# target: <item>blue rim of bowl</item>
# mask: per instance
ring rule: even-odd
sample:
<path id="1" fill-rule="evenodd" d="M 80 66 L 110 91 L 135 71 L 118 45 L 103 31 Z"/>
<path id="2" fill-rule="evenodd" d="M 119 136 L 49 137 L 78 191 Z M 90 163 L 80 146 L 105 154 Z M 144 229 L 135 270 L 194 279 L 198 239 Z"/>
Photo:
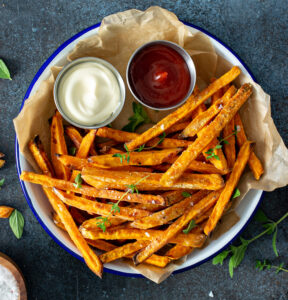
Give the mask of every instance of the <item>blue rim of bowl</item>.
<path id="1" fill-rule="evenodd" d="M 26 200 L 35 217 L 46 232 L 54 241 L 69 253 L 84 263 L 84 259 L 66 246 L 50 231 L 41 219 L 34 208 L 24 183 L 20 179 L 20 175 L 22 171 L 20 165 L 20 156 L 18 140 L 15 134 L 15 151 L 16 165 L 18 176 L 23 193 Z M 26 92 L 19 111 L 19 113 L 22 109 L 26 100 L 29 96 L 35 84 L 39 78 L 46 68 L 55 57 L 65 48 L 74 41 L 86 33 L 90 31 L 99 27 L 101 23 L 98 23 L 83 30 L 76 34 L 66 41 L 56 49 L 53 53 L 44 63 L 40 68 L 33 79 L 28 88 Z M 241 229 L 228 243 L 216 252 L 208 257 L 199 262 L 187 267 L 174 271 L 172 275 L 184 272 L 194 268 L 206 262 L 214 257 L 221 252 L 227 247 L 235 240 L 236 240 L 250 222 L 257 210 L 263 198 L 263 191 L 253 212 Z M 257 82 L 254 76 L 249 68 L 237 54 L 218 38 L 213 35 L 207 31 L 200 27 L 187 22 L 181 20 L 184 24 L 188 26 L 198 30 L 203 33 L 207 35 L 218 42 L 233 54 L 241 63 L 245 68 L 254 81 Z M 104 267 L 104 271 L 110 273 L 128 277 L 140 277 L 144 278 L 144 276 L 140 274 L 125 272 L 114 270 Z"/>

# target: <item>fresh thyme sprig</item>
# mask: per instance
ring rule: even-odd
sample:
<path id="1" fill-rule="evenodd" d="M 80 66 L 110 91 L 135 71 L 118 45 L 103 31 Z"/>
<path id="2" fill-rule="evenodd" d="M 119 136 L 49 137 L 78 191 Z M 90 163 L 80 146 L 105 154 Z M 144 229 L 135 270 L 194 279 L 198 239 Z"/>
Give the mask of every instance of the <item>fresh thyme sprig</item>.
<path id="1" fill-rule="evenodd" d="M 288 269 L 283 268 L 284 264 L 283 262 L 279 265 L 278 266 L 274 265 L 272 265 L 269 261 L 265 259 L 263 262 L 259 260 L 256 260 L 256 266 L 255 264 L 256 269 L 260 270 L 261 271 L 267 269 L 267 270 L 272 269 L 270 268 L 276 269 L 276 274 L 277 274 L 281 271 L 288 272 Z"/>
<path id="2" fill-rule="evenodd" d="M 120 159 L 121 164 L 126 160 L 128 164 L 130 161 L 130 153 L 133 152 L 140 152 L 143 150 L 148 150 L 152 149 L 156 147 L 160 144 L 162 143 L 166 136 L 165 132 L 163 132 L 163 134 L 159 136 L 159 140 L 156 143 L 156 144 L 150 147 L 145 147 L 145 144 L 140 146 L 140 147 L 133 150 L 134 151 L 129 151 L 129 150 L 125 143 L 124 146 L 126 153 L 117 153 L 112 156 L 113 157 L 119 157 Z"/>
<path id="3" fill-rule="evenodd" d="M 276 245 L 277 233 L 277 227 L 284 219 L 288 217 L 288 212 L 285 213 L 279 220 L 275 222 L 267 218 L 263 211 L 259 210 L 255 217 L 256 221 L 260 222 L 265 230 L 251 239 L 247 240 L 240 237 L 241 244 L 239 246 L 235 246 L 231 245 L 229 249 L 222 252 L 215 257 L 213 259 L 212 263 L 215 265 L 219 264 L 222 265 L 224 260 L 230 255 L 229 265 L 229 269 L 230 277 L 233 278 L 234 269 L 238 267 L 244 258 L 247 247 L 256 240 L 266 234 L 273 234 L 272 241 L 272 247 L 274 252 L 277 257 L 278 253 Z"/>
<path id="4" fill-rule="evenodd" d="M 136 186 L 144 180 L 150 176 L 151 175 L 147 175 L 139 180 L 135 184 L 127 185 L 128 189 L 116 203 L 110 203 L 108 204 L 112 204 L 110 212 L 106 217 L 100 216 L 95 218 L 100 220 L 96 223 L 97 227 L 99 227 L 104 233 L 106 230 L 106 228 L 108 224 L 110 224 L 109 218 L 111 215 L 114 216 L 116 212 L 120 213 L 120 209 L 119 205 L 120 201 L 122 201 L 127 194 L 132 194 L 136 191 L 138 195 L 138 190 Z"/>
<path id="5" fill-rule="evenodd" d="M 208 151 L 204 153 L 208 155 L 206 158 L 209 159 L 213 158 L 213 157 L 218 160 L 220 160 L 219 156 L 215 153 L 215 150 L 220 149 L 223 147 L 222 143 L 225 144 L 229 144 L 228 140 L 231 136 L 235 135 L 237 137 L 238 132 L 241 130 L 238 126 L 235 126 L 234 129 L 231 134 L 221 139 L 220 138 L 218 144 L 213 148 L 208 149 Z"/>
<path id="6" fill-rule="evenodd" d="M 188 234 L 191 230 L 197 226 L 195 222 L 196 221 L 192 219 L 188 225 L 184 230 L 183 228 L 183 233 Z"/>

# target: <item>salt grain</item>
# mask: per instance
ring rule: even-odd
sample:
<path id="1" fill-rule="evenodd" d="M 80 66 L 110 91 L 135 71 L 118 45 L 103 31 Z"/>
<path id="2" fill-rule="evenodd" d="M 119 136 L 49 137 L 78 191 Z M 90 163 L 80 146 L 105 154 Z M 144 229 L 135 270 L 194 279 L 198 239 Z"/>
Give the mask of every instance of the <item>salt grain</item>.
<path id="1" fill-rule="evenodd" d="M 160 127 L 162 131 L 163 130 L 165 129 L 164 124 L 160 124 L 162 125 Z"/>
<path id="2" fill-rule="evenodd" d="M 147 232 L 145 232 L 145 235 L 148 237 L 150 237 L 150 234 Z"/>
<path id="3" fill-rule="evenodd" d="M 213 298 L 214 296 L 213 292 L 211 290 L 209 293 L 209 297 Z"/>

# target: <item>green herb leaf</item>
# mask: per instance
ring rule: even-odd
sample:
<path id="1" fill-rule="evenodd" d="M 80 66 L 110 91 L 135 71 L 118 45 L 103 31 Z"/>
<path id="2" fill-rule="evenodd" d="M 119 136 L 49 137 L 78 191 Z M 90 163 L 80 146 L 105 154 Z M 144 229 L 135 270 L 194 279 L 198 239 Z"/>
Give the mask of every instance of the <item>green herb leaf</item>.
<path id="1" fill-rule="evenodd" d="M 281 263 L 277 268 L 275 272 L 276 272 L 277 275 L 279 272 L 283 270 L 284 263 Z"/>
<path id="2" fill-rule="evenodd" d="M 183 191 L 182 194 L 183 197 L 187 198 L 191 196 L 191 194 L 185 191 Z"/>
<path id="3" fill-rule="evenodd" d="M 215 149 L 221 149 L 222 147 L 222 145 L 217 145 L 216 144 Z"/>
<path id="4" fill-rule="evenodd" d="M 74 187 L 78 188 L 82 188 L 82 180 L 81 173 L 79 173 L 75 178 L 75 180 Z"/>
<path id="5" fill-rule="evenodd" d="M 20 239 L 23 233 L 24 223 L 24 218 L 22 214 L 16 208 L 12 213 L 9 218 L 9 223 L 12 230 L 17 239 Z"/>
<path id="6" fill-rule="evenodd" d="M 183 233 L 188 234 L 191 230 L 197 226 L 194 220 L 192 219 L 186 229 L 183 230 Z"/>
<path id="7" fill-rule="evenodd" d="M 213 153 L 213 157 L 217 160 L 220 160 L 219 156 L 214 154 Z"/>
<path id="8" fill-rule="evenodd" d="M 129 121 L 129 123 L 122 128 L 122 130 L 130 132 L 135 132 L 135 131 L 140 125 L 144 124 L 151 123 L 151 121 L 147 113 L 141 104 L 137 103 L 138 102 L 133 102 L 132 106 L 134 114 L 128 119 Z"/>
<path id="9" fill-rule="evenodd" d="M 209 148 L 211 149 L 208 149 L 207 153 L 206 151 L 205 154 L 212 154 L 214 149 L 213 148 Z"/>
<path id="10" fill-rule="evenodd" d="M 145 144 L 141 145 L 137 150 L 139 152 L 140 152 L 145 148 Z"/>
<path id="11" fill-rule="evenodd" d="M 255 217 L 254 217 L 257 222 L 262 223 L 266 223 L 270 221 L 263 211 L 262 209 L 258 209 L 255 215 Z"/>
<path id="12" fill-rule="evenodd" d="M 235 268 L 237 268 L 244 258 L 247 247 L 247 245 L 246 243 L 236 247 L 235 246 L 231 246 L 232 255 L 229 262 L 229 269 L 230 277 L 233 278 L 233 273 Z"/>
<path id="13" fill-rule="evenodd" d="M 76 147 L 70 147 L 68 150 L 69 154 L 73 156 L 76 154 L 76 149 L 77 151 Z"/>
<path id="14" fill-rule="evenodd" d="M 98 216 L 100 217 L 96 217 L 96 219 L 99 219 L 99 222 L 96 223 L 97 227 L 99 227 L 104 233 L 106 230 L 106 223 L 109 224 L 111 224 L 109 220 L 108 221 L 108 217 L 104 217 Z"/>
<path id="15" fill-rule="evenodd" d="M 0 181 L 0 189 L 1 191 L 1 187 L 4 185 L 5 179 L 6 178 L 2 178 Z"/>
<path id="16" fill-rule="evenodd" d="M 232 199 L 239 197 L 241 194 L 239 189 L 237 188 L 236 188 L 232 197 Z"/>
<path id="17" fill-rule="evenodd" d="M 277 226 L 273 234 L 272 241 L 272 247 L 274 252 L 277 258 L 279 255 L 277 249 L 276 243 L 277 237 L 277 230 L 278 232 Z"/>
<path id="18" fill-rule="evenodd" d="M 225 260 L 231 251 L 230 250 L 226 250 L 224 251 L 223 251 L 216 256 L 214 257 L 212 261 L 213 265 L 217 265 L 218 264 L 223 265 L 224 260 Z"/>
<path id="19" fill-rule="evenodd" d="M 2 59 L 0 59 L 0 78 L 3 79 L 7 79 L 12 80 L 10 74 L 9 70 L 6 65 Z"/>
<path id="20" fill-rule="evenodd" d="M 226 140 L 221 141 L 225 144 L 229 144 L 230 143 Z"/>

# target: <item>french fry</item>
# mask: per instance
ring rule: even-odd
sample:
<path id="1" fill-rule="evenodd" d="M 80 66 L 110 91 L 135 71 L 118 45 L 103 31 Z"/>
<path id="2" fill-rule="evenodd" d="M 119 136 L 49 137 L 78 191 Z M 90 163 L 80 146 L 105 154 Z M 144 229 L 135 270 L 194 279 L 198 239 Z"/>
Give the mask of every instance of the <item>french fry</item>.
<path id="1" fill-rule="evenodd" d="M 70 178 L 70 174 L 69 170 L 65 166 L 60 163 L 55 155 L 56 153 L 61 154 L 67 155 L 67 148 L 64 136 L 64 133 L 62 121 L 62 117 L 58 111 L 56 111 L 56 112 L 52 119 L 51 128 L 51 154 L 52 164 L 54 168 L 57 178 L 62 179 L 68 180 Z"/>
<path id="2" fill-rule="evenodd" d="M 54 188 L 53 189 L 54 193 L 56 194 L 58 198 L 66 204 L 87 212 L 101 215 L 106 216 L 110 216 L 112 208 L 112 204 L 108 204 L 102 203 L 73 195 L 72 194 L 68 194 Z M 121 207 L 120 212 L 114 212 L 114 216 L 121 219 L 128 220 L 132 221 L 149 215 L 150 213 L 146 211 L 133 208 L 125 207 Z"/>
<path id="3" fill-rule="evenodd" d="M 130 243 L 112 250 L 101 255 L 100 258 L 103 263 L 107 263 L 118 259 L 124 257 L 132 257 L 132 254 L 141 249 L 147 245 L 147 241 L 135 241 L 137 242 Z M 171 260 L 171 259 L 165 256 L 153 255 L 151 257 L 144 262 L 145 263 L 157 266 L 162 268 L 166 266 Z"/>
<path id="4" fill-rule="evenodd" d="M 80 226 L 79 230 L 84 238 L 95 240 L 103 239 L 106 240 L 120 240 L 124 239 L 131 240 L 150 240 L 148 241 L 154 240 L 157 236 L 162 235 L 165 231 L 157 230 L 145 230 L 129 228 L 121 228 L 115 229 L 111 228 L 107 228 L 105 232 L 99 229 L 95 230 L 92 229 L 88 230 L 84 227 Z M 191 232 L 187 234 L 181 233 L 170 239 L 172 240 L 168 241 L 173 244 L 180 244 L 185 246 L 194 247 L 201 247 L 203 244 L 203 240 L 207 239 L 204 234 Z"/>
<path id="5" fill-rule="evenodd" d="M 160 195 L 139 194 L 135 193 L 126 195 L 122 192 L 113 190 L 99 190 L 89 186 L 82 184 L 81 189 L 75 187 L 73 183 L 68 181 L 52 178 L 48 176 L 38 174 L 30 172 L 23 171 L 20 177 L 21 180 L 30 182 L 44 186 L 49 187 L 54 187 L 61 190 L 70 191 L 84 195 L 96 198 L 102 198 L 106 199 L 117 200 L 121 199 L 127 202 L 133 202 L 146 204 L 165 205 L 165 199 Z"/>
<path id="6" fill-rule="evenodd" d="M 82 178 L 88 183 L 93 186 L 97 185 L 101 185 L 101 181 L 103 187 L 113 188 L 122 190 L 126 190 L 128 186 L 136 182 L 140 182 L 136 186 L 138 190 L 164 190 L 168 188 L 159 182 L 163 173 L 130 172 L 114 171 L 101 170 L 93 168 L 84 168 L 82 171 Z M 195 190 L 199 189 L 216 190 L 220 188 L 224 185 L 222 177 L 218 174 L 186 174 L 186 173 L 181 176 L 178 181 L 170 186 L 168 190 L 188 189 Z"/>
<path id="7" fill-rule="evenodd" d="M 216 103 L 216 102 L 223 94 L 223 88 L 222 88 L 218 90 L 211 96 L 211 103 L 212 105 Z M 212 83 L 216 80 L 217 80 L 216 78 L 212 78 L 210 82 Z"/>
<path id="8" fill-rule="evenodd" d="M 224 127 L 223 132 L 223 138 L 229 143 L 225 143 L 224 146 L 224 151 L 227 162 L 228 168 L 232 169 L 236 159 L 235 137 L 235 135 L 233 135 L 234 127 L 234 118 Z"/>
<path id="9" fill-rule="evenodd" d="M 99 220 L 96 216 L 96 218 L 92 218 L 85 221 L 81 224 L 82 227 L 88 230 L 93 229 L 99 229 Z M 126 222 L 126 220 L 114 217 L 109 217 L 108 220 L 109 221 L 105 223 L 106 228 L 116 226 L 118 226 Z"/>
<path id="10" fill-rule="evenodd" d="M 123 131 L 106 127 L 103 127 L 98 129 L 96 135 L 101 137 L 108 138 L 112 139 L 119 143 L 123 143 L 128 142 L 140 136 L 140 134 L 128 132 Z M 168 148 L 179 148 L 184 147 L 184 148 L 188 147 L 191 143 L 190 141 L 178 140 L 176 139 L 166 138 L 160 143 L 159 144 L 160 140 L 159 138 L 154 138 L 153 140 L 149 141 L 144 145 L 147 147 Z"/>
<path id="11" fill-rule="evenodd" d="M 143 218 L 137 220 L 132 223 L 131 226 L 135 228 L 143 229 L 147 229 L 159 226 L 166 224 L 170 221 L 175 219 L 182 215 L 186 210 L 188 208 L 194 205 L 203 198 L 207 196 L 208 192 L 203 190 L 198 192 L 187 198 L 167 208 Z M 209 197 L 214 197 L 215 193 L 211 193 Z"/>
<path id="12" fill-rule="evenodd" d="M 225 208 L 229 201 L 233 193 L 234 189 L 235 189 L 248 161 L 251 151 L 251 142 L 246 141 L 241 148 L 238 154 L 237 158 L 230 176 L 226 183 L 225 187 L 222 192 L 212 212 L 204 229 L 205 235 L 209 235 L 214 228 L 215 228 L 223 213 Z"/>
<path id="13" fill-rule="evenodd" d="M 32 154 L 37 164 L 44 174 L 50 176 L 54 176 L 54 171 L 52 165 L 48 159 L 47 155 L 46 154 L 42 148 L 43 148 L 38 136 L 35 137 L 35 138 L 28 143 L 28 147 Z"/>
<path id="14" fill-rule="evenodd" d="M 249 167 L 253 173 L 255 180 L 259 180 L 261 176 L 264 172 L 264 169 L 259 159 L 256 155 L 254 151 L 252 151 L 249 158 L 248 163 Z M 242 122 L 239 114 L 237 113 L 234 118 L 234 122 L 237 129 L 237 138 L 236 138 L 238 146 L 241 147 L 247 140 L 247 139 Z"/>
<path id="15" fill-rule="evenodd" d="M 196 204 L 188 210 L 165 230 L 163 232 L 159 232 L 151 241 L 151 243 L 147 246 L 140 252 L 134 256 L 133 260 L 136 265 L 144 261 L 153 254 L 160 249 L 169 242 L 176 238 L 175 235 L 179 236 L 180 234 L 176 235 L 193 219 L 196 218 L 211 208 L 216 202 L 222 190 L 218 190 L 220 191 L 215 192 L 215 196 L 207 201 L 207 197 L 209 197 L 209 195 L 201 200 Z M 185 236 L 187 236 L 192 233 L 190 233 Z M 185 244 L 184 246 L 190 246 Z"/>
<path id="16" fill-rule="evenodd" d="M 71 239 L 74 243 L 83 256 L 84 259 L 87 265 L 95 274 L 101 278 L 103 270 L 103 266 L 99 258 L 89 246 L 85 240 L 80 233 L 74 221 L 65 205 L 53 192 L 50 188 L 43 187 L 45 193 L 48 199 L 54 210 L 60 218 L 60 219 L 69 235 Z"/>
<path id="17" fill-rule="evenodd" d="M 88 158 L 88 162 L 96 165 L 97 166 L 102 166 L 111 168 L 116 167 L 120 167 L 130 165 L 134 165 L 138 166 L 140 165 L 149 166 L 158 165 L 171 159 L 175 158 L 178 153 L 183 149 L 180 148 L 172 148 L 170 149 L 166 149 L 158 151 L 133 152 L 128 154 L 127 152 L 125 158 L 121 157 L 117 157 L 113 155 L 108 154 L 108 155 L 93 156 Z"/>
<path id="18" fill-rule="evenodd" d="M 152 204 L 134 203 L 136 204 L 131 204 L 131 208 L 132 207 L 139 209 L 148 210 L 146 211 L 153 212 L 158 211 L 164 208 L 163 207 L 162 205 Z"/>
<path id="19" fill-rule="evenodd" d="M 207 110 L 195 116 L 195 117 L 191 122 L 183 131 L 180 135 L 181 138 L 192 137 L 196 135 L 201 129 L 211 121 L 213 117 L 214 117 L 222 110 L 224 106 L 223 101 L 224 100 L 220 99 L 218 101 Z"/>
<path id="20" fill-rule="evenodd" d="M 166 129 L 166 133 L 165 131 L 166 135 L 180 131 L 184 130 L 190 123 L 189 121 L 185 121 L 185 122 L 176 123 L 176 124 L 172 126 L 167 130 Z"/>
<path id="21" fill-rule="evenodd" d="M 14 210 L 14 208 L 6 206 L 0 206 L 0 218 L 9 218 L 10 216 Z"/>
<path id="22" fill-rule="evenodd" d="M 76 157 L 81 158 L 87 158 L 87 157 L 89 153 L 90 149 L 93 149 L 93 145 L 95 137 L 96 131 L 98 130 L 92 129 L 94 130 L 90 130 L 82 140 L 82 141 L 76 154 Z"/>
<path id="23" fill-rule="evenodd" d="M 179 121 L 187 116 L 202 103 L 206 100 L 218 90 L 232 81 L 240 74 L 240 70 L 238 67 L 234 67 L 221 77 L 211 84 L 205 89 L 195 96 L 191 96 L 184 105 L 179 108 L 142 134 L 134 139 L 130 142 L 126 144 L 130 151 L 146 143 L 150 140 L 160 135 L 168 129 Z"/>
<path id="24" fill-rule="evenodd" d="M 58 213 L 53 212 L 52 216 L 54 224 L 61 229 L 65 231 L 66 231 L 65 227 L 62 222 L 60 218 L 57 214 Z"/>
<path id="25" fill-rule="evenodd" d="M 150 241 L 140 240 L 135 242 L 129 243 L 120 247 L 118 247 L 108 252 L 104 253 L 100 255 L 100 259 L 104 265 L 105 262 L 106 263 L 116 260 L 120 258 L 126 257 L 145 247 L 149 242 Z"/>
<path id="26" fill-rule="evenodd" d="M 165 204 L 168 206 L 172 205 L 179 202 L 180 201 L 184 199 L 183 194 L 182 196 L 183 191 L 179 190 L 177 191 L 171 191 L 165 192 L 162 196 L 165 200 Z"/>
<path id="27" fill-rule="evenodd" d="M 65 132 L 70 139 L 71 139 L 75 146 L 77 150 L 79 149 L 83 139 L 80 133 L 79 132 L 75 127 L 71 126 L 66 126 L 65 128 Z M 96 156 L 97 154 L 92 144 L 92 146 L 89 151 L 91 155 L 92 155 Z"/>
<path id="28" fill-rule="evenodd" d="M 177 260 L 189 254 L 193 251 L 193 248 L 191 247 L 184 246 L 177 244 L 172 248 L 170 249 L 165 253 L 166 258 L 167 257 L 168 257 L 173 260 Z"/>
<path id="29" fill-rule="evenodd" d="M 229 121 L 233 118 L 236 113 L 240 108 L 246 101 L 252 93 L 252 88 L 250 84 L 244 84 L 232 98 L 228 102 L 220 113 L 216 117 L 208 126 L 201 130 L 201 135 L 187 148 L 170 168 L 162 177 L 160 182 L 164 185 L 168 186 L 173 184 L 185 171 L 191 162 L 197 158 L 200 153 L 220 132 Z M 214 83 L 218 81 L 216 80 Z"/>

